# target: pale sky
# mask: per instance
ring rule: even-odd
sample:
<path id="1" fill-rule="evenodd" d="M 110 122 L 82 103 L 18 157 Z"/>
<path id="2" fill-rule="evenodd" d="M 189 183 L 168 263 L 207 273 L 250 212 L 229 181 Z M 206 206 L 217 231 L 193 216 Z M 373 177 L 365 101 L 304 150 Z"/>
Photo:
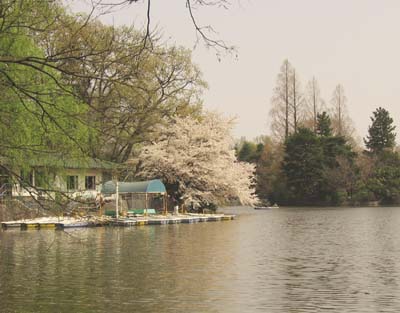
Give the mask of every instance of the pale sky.
<path id="1" fill-rule="evenodd" d="M 218 110 L 228 116 L 237 116 L 237 124 L 234 130 L 234 137 L 245 136 L 249 139 L 271 132 L 267 114 L 270 109 L 270 101 L 278 72 L 283 60 L 287 58 L 296 69 L 304 88 L 307 81 L 315 76 L 319 83 L 323 98 L 328 102 L 336 85 L 340 82 L 344 87 L 348 102 L 349 113 L 360 136 L 365 138 L 372 113 L 380 105 L 389 111 L 399 130 L 398 140 L 400 144 L 400 0 L 233 0 L 229 10 L 214 8 L 201 9 L 196 12 L 200 25 L 211 25 L 219 32 L 218 37 L 238 48 L 238 58 L 226 56 L 219 62 L 213 51 L 200 46 L 193 51 L 193 61 L 200 67 L 209 86 L 204 95 L 204 108 Z M 152 26 L 161 30 L 165 41 L 172 44 L 193 48 L 196 38 L 195 32 L 185 7 L 185 1 L 152 0 Z M 146 7 L 141 3 L 132 5 L 101 19 L 107 23 L 143 26 Z M 79 0 L 69 0 L 74 2 L 74 9 L 83 7 Z"/>

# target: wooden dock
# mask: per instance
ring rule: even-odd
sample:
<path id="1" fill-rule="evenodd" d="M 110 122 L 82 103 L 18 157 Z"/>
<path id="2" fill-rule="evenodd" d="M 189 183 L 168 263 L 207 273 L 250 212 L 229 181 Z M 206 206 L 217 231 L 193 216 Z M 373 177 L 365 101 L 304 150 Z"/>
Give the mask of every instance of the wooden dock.
<path id="1" fill-rule="evenodd" d="M 128 218 L 130 219 L 115 219 L 115 220 L 110 222 L 110 225 L 113 226 L 121 226 L 126 227 L 135 226 L 136 224 L 136 220 L 132 219 Z"/>
<path id="2" fill-rule="evenodd" d="M 3 222 L 1 223 L 2 229 L 6 230 L 7 229 L 12 229 L 21 228 L 21 222 L 15 221 L 11 221 L 7 222 Z"/>
<path id="3" fill-rule="evenodd" d="M 56 228 L 58 229 L 75 228 L 90 227 L 90 223 L 86 221 L 68 221 L 64 222 L 56 223 Z"/>
<path id="4" fill-rule="evenodd" d="M 108 226 L 126 227 L 152 225 L 162 225 L 183 223 L 192 224 L 202 222 L 211 222 L 232 220 L 236 217 L 235 215 L 219 214 L 180 214 L 176 215 L 152 215 L 136 217 L 125 217 L 119 218 L 101 217 L 79 218 L 61 218 L 55 217 L 41 218 L 26 220 L 2 222 L 1 226 L 3 230 L 12 229 L 31 230 L 50 229 L 54 229 L 58 230 L 63 229 Z"/>

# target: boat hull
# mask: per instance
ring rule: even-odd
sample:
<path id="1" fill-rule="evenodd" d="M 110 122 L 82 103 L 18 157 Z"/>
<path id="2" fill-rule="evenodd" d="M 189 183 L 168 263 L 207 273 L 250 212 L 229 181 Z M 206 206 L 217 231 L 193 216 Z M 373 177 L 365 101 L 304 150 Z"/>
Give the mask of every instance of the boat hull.
<path id="1" fill-rule="evenodd" d="M 273 207 L 275 206 L 270 207 L 266 206 L 260 206 L 258 207 L 254 207 L 255 210 L 269 210 L 274 208 L 278 208 L 277 206 Z"/>

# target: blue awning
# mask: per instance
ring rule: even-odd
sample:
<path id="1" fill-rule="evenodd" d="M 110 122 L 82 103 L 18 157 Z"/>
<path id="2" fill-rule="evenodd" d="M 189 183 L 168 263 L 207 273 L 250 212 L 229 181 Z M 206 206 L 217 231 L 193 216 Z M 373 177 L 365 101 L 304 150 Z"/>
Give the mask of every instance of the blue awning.
<path id="1" fill-rule="evenodd" d="M 118 182 L 118 187 L 119 193 L 166 193 L 166 189 L 164 185 L 161 180 L 156 179 L 156 180 L 145 181 L 137 182 Z M 108 181 L 102 185 L 101 193 L 106 194 L 112 194 L 116 193 L 116 185 L 114 181 Z"/>

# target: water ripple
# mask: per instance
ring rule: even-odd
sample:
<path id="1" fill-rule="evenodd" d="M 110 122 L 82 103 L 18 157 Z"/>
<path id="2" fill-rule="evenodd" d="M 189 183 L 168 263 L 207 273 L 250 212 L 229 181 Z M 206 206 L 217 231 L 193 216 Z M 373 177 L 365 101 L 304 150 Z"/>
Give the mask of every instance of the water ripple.
<path id="1" fill-rule="evenodd" d="M 71 236 L 62 232 L 46 231 L 6 231 L 0 233 L 0 312 L 277 312 L 281 313 L 324 312 L 400 312 L 400 227 L 400 208 L 311 208 L 275 209 L 261 212 L 246 208 L 230 208 L 230 212 L 240 213 L 239 219 L 231 222 L 172 225 L 131 228 L 99 228 L 74 231 Z"/>

